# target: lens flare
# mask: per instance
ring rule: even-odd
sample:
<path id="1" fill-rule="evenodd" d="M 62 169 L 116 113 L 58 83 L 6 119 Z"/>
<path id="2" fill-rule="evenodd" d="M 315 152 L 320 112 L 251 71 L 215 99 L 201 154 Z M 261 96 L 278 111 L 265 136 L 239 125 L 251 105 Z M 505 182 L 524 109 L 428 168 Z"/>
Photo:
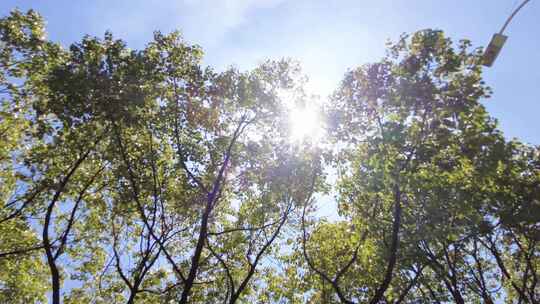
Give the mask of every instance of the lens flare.
<path id="1" fill-rule="evenodd" d="M 302 107 L 296 107 L 290 110 L 289 116 L 291 129 L 291 140 L 295 141 L 301 141 L 306 140 L 316 141 L 320 139 L 323 132 L 321 115 L 319 110 L 317 108 L 308 106 Z"/>

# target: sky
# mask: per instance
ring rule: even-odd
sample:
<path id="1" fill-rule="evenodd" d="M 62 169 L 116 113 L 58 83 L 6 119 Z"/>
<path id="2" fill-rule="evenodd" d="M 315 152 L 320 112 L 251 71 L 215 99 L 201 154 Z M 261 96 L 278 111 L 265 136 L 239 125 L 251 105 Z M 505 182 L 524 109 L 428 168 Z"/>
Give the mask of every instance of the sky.
<path id="1" fill-rule="evenodd" d="M 0 15 L 4 16 L 17 7 L 23 10 L 34 8 L 46 18 L 49 38 L 66 46 L 81 39 L 84 34 L 100 36 L 109 29 L 118 38 L 124 39 L 132 49 L 141 48 L 152 39 L 153 30 L 168 32 L 179 29 L 188 42 L 201 45 L 205 52 L 204 64 L 220 69 L 235 66 L 243 70 L 252 68 L 266 59 L 292 58 L 299 61 L 310 80 L 309 88 L 324 97 L 334 90 L 347 70 L 379 59 L 384 55 L 385 41 L 397 40 L 402 33 L 428 28 L 443 29 L 448 36 L 456 40 L 463 38 L 470 39 L 474 46 L 486 46 L 494 32 L 498 32 L 507 17 L 522 0 L 353 0 L 186 0 L 162 1 L 148 0 L 42 1 L 2 0 L 0 4 Z M 540 144 L 540 102 L 538 95 L 540 84 L 540 1 L 532 0 L 515 18 L 505 32 L 509 37 L 494 66 L 485 70 L 484 79 L 495 90 L 492 98 L 483 102 L 493 117 L 497 118 L 506 136 L 536 145 Z"/>
<path id="2" fill-rule="evenodd" d="M 251 69 L 266 59 L 292 58 L 299 61 L 310 80 L 310 89 L 324 97 L 334 90 L 347 70 L 380 59 L 384 54 L 387 40 L 396 41 L 401 34 L 428 28 L 440 29 L 456 41 L 462 38 L 470 39 L 474 46 L 486 46 L 494 33 L 498 31 L 512 11 L 523 0 L 275 0 L 95 0 L 91 1 L 57 0 L 0 0 L 0 16 L 6 15 L 14 8 L 25 10 L 33 7 L 46 19 L 49 38 L 66 46 L 81 39 L 83 35 L 102 36 L 108 29 L 118 38 L 125 40 L 132 49 L 142 48 L 151 39 L 154 30 L 165 32 L 180 30 L 188 42 L 201 45 L 205 52 L 204 63 L 221 70 L 232 65 L 242 69 Z M 507 138 L 515 138 L 537 146 L 540 142 L 540 0 L 531 0 L 515 18 L 505 32 L 509 37 L 494 66 L 484 70 L 485 81 L 495 90 L 492 98 L 483 101 L 490 114 L 497 119 Z M 326 209 L 326 214 L 331 217 L 335 210 Z"/>

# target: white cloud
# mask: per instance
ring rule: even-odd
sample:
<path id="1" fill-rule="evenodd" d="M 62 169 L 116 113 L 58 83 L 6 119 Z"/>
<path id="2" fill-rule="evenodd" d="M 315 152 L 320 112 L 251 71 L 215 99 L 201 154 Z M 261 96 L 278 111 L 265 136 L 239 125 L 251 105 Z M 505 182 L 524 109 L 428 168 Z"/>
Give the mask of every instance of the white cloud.
<path id="1" fill-rule="evenodd" d="M 286 0 L 185 0 L 178 6 L 180 22 L 185 33 L 189 36 L 196 36 L 198 41 L 207 46 L 214 46 L 220 43 L 230 31 L 248 22 L 250 15 L 258 9 L 270 9 L 284 2 Z"/>

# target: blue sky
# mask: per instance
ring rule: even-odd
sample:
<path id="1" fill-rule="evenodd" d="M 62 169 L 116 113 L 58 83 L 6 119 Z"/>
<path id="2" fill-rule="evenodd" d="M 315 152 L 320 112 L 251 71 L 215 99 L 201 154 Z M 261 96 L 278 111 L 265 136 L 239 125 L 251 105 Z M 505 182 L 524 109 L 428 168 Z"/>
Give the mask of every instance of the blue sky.
<path id="1" fill-rule="evenodd" d="M 335 88 L 346 70 L 378 59 L 383 55 L 385 42 L 389 39 L 396 40 L 401 33 L 427 28 L 443 29 L 453 39 L 470 38 L 475 46 L 486 45 L 494 32 L 498 31 L 506 18 L 521 0 L 404 0 L 353 1 L 285 0 L 247 0 L 105 1 L 29 1 L 1 0 L 0 15 L 4 15 L 17 6 L 21 9 L 34 8 L 45 17 L 50 39 L 66 44 L 80 40 L 83 34 L 102 36 L 109 29 L 119 38 L 126 40 L 131 48 L 140 48 L 151 39 L 153 30 L 169 31 L 180 28 L 188 42 L 202 45 L 206 54 L 205 63 L 220 69 L 232 65 L 245 69 L 253 67 L 264 59 L 290 57 L 299 60 L 310 79 L 312 89 L 324 96 Z M 507 137 L 515 137 L 533 144 L 540 144 L 540 104 L 538 96 L 540 85 L 540 2 L 532 0 L 517 16 L 506 32 L 509 38 L 495 65 L 485 71 L 486 82 L 494 88 L 494 97 L 484 102 L 492 116 L 496 117 Z"/>

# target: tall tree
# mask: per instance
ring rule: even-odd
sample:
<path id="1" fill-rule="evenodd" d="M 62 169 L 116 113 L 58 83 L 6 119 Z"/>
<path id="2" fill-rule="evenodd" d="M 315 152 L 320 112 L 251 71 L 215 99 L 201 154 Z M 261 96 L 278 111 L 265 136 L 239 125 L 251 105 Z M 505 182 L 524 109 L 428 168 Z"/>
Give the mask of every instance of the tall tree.
<path id="1" fill-rule="evenodd" d="M 6 167 L 10 158 L 21 154 L 20 167 L 12 169 L 12 194 L 4 205 L 2 223 L 11 229 L 17 220 L 33 227 L 42 236 L 35 246 L 22 245 L 21 249 L 4 252 L 3 256 L 23 254 L 41 249 L 49 270 L 53 303 L 67 302 L 78 301 L 96 302 L 123 299 L 127 302 L 164 300 L 184 303 L 207 302 L 213 299 L 235 303 L 250 291 L 263 261 L 273 250 L 280 233 L 293 217 L 314 186 L 307 177 L 319 171 L 317 154 L 303 154 L 289 140 L 288 103 L 304 102 L 303 79 L 297 66 L 289 61 L 267 62 L 251 72 L 240 72 L 232 69 L 219 73 L 200 67 L 201 49 L 184 42 L 178 32 L 167 35 L 158 33 L 144 50 L 132 51 L 108 32 L 103 39 L 87 37 L 65 50 L 43 39 L 43 33 L 30 30 L 43 28 L 41 19 L 33 13 L 15 13 L 2 20 L 7 51 L 17 50 L 6 55 L 6 67 L 15 59 L 24 91 L 27 121 L 32 132 L 26 133 L 30 146 L 23 156 L 18 137 L 5 145 Z M 12 94 L 4 102 L 8 115 L 15 116 L 16 95 Z M 65 279 L 80 281 L 84 288 L 64 289 Z M 282 96 L 295 96 L 293 100 L 285 100 Z M 18 174 L 28 180 L 17 180 Z M 13 40 L 17 35 L 26 39 Z M 6 68 L 7 80 L 11 70 Z"/>
<path id="2" fill-rule="evenodd" d="M 538 169 L 515 167 L 516 158 L 520 159 L 522 153 L 515 143 L 506 141 L 480 102 L 482 98 L 489 97 L 490 91 L 483 83 L 479 64 L 481 49 L 470 50 L 470 41 L 462 40 L 455 46 L 441 31 L 425 30 L 403 38 L 397 43 L 390 46 L 387 56 L 378 63 L 368 64 L 347 73 L 341 85 L 329 102 L 330 133 L 339 147 L 335 165 L 338 175 L 338 204 L 344 223 L 314 223 L 310 234 L 306 219 L 301 238 L 305 264 L 315 280 L 322 283 L 310 286 L 324 294 L 333 291 L 329 301 L 348 303 L 399 303 L 429 296 L 435 301 L 463 303 L 476 301 L 493 302 L 500 294 L 505 270 L 495 263 L 499 246 L 509 242 L 500 229 L 501 213 L 495 210 L 502 205 L 512 209 L 537 202 Z M 535 277 L 537 265 L 523 260 L 518 271 L 523 282 L 514 290 L 519 290 L 517 298 L 534 303 L 537 293 Z M 519 247 L 519 236 L 503 251 L 510 254 L 516 248 L 516 254 L 528 261 L 534 256 L 536 242 L 524 241 L 527 245 Z M 528 184 L 515 185 L 522 179 L 514 175 L 511 179 L 500 180 L 503 168 L 520 175 L 527 176 Z M 537 228 L 538 219 L 531 219 L 527 231 Z M 321 235 L 343 236 L 338 240 L 329 240 Z M 512 289 L 506 289 L 506 299 L 512 299 Z M 514 223 L 520 218 L 511 216 L 505 220 Z M 495 257 L 489 257 L 490 248 Z M 527 160 L 534 161 L 530 153 Z"/>
<path id="3" fill-rule="evenodd" d="M 247 72 L 232 68 L 219 72 L 202 66 L 202 48 L 186 43 L 178 32 L 167 34 L 157 33 L 143 49 L 133 51 L 109 32 L 102 38 L 87 36 L 67 49 L 46 39 L 41 17 L 35 12 L 14 11 L 0 21 L 0 302 L 26 303 L 50 301 L 54 303 L 231 303 L 466 303 L 540 303 L 540 258 L 540 148 L 505 139 L 481 103 L 491 92 L 481 79 L 480 54 L 466 39 L 453 44 L 441 31 L 425 30 L 400 38 L 381 61 L 350 70 L 324 107 L 328 138 L 321 143 L 291 140 L 290 108 L 314 101 L 304 90 L 305 78 L 293 60 L 268 61 Z M 320 197 L 335 192 L 340 218 L 332 220 L 322 219 L 313 211 L 329 200 Z"/>

